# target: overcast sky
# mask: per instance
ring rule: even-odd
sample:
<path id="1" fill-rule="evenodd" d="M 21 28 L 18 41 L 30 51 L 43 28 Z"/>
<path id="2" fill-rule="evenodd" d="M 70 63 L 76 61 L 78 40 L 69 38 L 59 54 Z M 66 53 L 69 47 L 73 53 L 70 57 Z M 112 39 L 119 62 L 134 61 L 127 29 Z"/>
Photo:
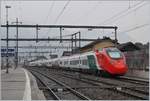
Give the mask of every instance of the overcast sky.
<path id="1" fill-rule="evenodd" d="M 84 1 L 67 0 L 59 1 L 24 1 L 11 1 L 7 0 L 9 1 L 1 1 L 1 23 L 4 24 L 6 23 L 6 11 L 5 6 L 10 4 L 11 8 L 9 10 L 9 23 L 14 22 L 17 17 L 18 17 L 20 21 L 24 24 L 59 24 L 80 25 L 102 25 L 117 26 L 118 28 L 118 38 L 120 43 L 131 41 L 134 42 L 141 42 L 146 43 L 150 41 L 150 4 L 149 0 L 143 1 L 139 0 L 133 1 L 135 0 L 125 1 L 100 1 L 97 0 L 93 1 L 92 0 Z M 101 38 L 104 36 L 110 36 L 114 39 L 113 30 L 95 30 L 89 31 L 86 29 L 83 30 L 79 29 L 75 29 L 71 30 L 66 28 L 63 32 L 64 35 L 71 34 L 74 32 L 81 30 L 82 34 L 82 38 Z M 55 29 L 40 29 L 39 34 L 40 37 L 47 38 L 48 36 L 52 38 L 52 37 L 59 36 L 59 31 Z M 19 29 L 19 37 L 24 38 L 30 38 L 35 36 L 35 29 Z M 10 29 L 10 36 L 11 38 L 15 37 L 16 31 L 15 33 L 15 29 Z M 6 29 L 2 28 L 4 29 L 1 29 L 1 37 L 4 38 L 6 37 Z M 21 44 L 26 44 L 31 45 L 31 43 L 27 42 L 19 43 Z M 43 43 L 39 43 L 37 44 L 41 44 Z"/>

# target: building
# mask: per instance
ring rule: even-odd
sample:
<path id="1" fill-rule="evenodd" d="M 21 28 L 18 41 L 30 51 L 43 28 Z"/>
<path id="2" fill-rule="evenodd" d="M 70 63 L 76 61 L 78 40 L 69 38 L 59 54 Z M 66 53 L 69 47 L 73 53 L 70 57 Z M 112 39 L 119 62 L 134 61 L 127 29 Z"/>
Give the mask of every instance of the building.
<path id="1" fill-rule="evenodd" d="M 58 55 L 56 54 L 52 54 L 48 56 L 50 56 L 50 59 L 58 58 Z"/>
<path id="2" fill-rule="evenodd" d="M 82 53 L 94 50 L 95 49 L 97 49 L 107 47 L 114 47 L 116 42 L 116 41 L 109 38 L 110 37 L 105 37 L 102 39 L 98 39 L 95 41 L 84 46 L 85 47 L 80 48 L 80 52 Z"/>
<path id="3" fill-rule="evenodd" d="M 118 44 L 117 47 L 120 51 L 124 52 L 131 51 L 136 51 L 141 49 L 136 45 L 131 42 L 127 42 L 127 43 Z"/>
<path id="4" fill-rule="evenodd" d="M 62 55 L 63 56 L 68 56 L 72 55 L 72 52 L 70 51 L 64 51 Z"/>
<path id="5" fill-rule="evenodd" d="M 97 49 L 107 47 L 112 47 L 116 46 L 117 48 L 123 52 L 132 51 L 136 51 L 141 49 L 141 48 L 137 46 L 138 45 L 131 43 L 133 42 L 121 43 L 122 44 L 118 43 L 116 45 L 116 41 L 109 38 L 109 37 L 105 37 L 102 39 L 98 39 L 95 41 L 84 46 L 85 47 L 80 48 L 81 53 L 91 51 L 95 49 Z"/>
<path id="6" fill-rule="evenodd" d="M 149 44 L 147 43 L 148 44 L 143 44 L 138 42 L 134 44 L 132 42 L 128 42 L 126 43 L 120 44 L 117 46 L 118 48 L 119 49 L 123 52 L 126 58 L 126 62 L 128 66 L 129 69 L 132 70 L 149 70 L 149 51 L 148 53 L 149 48 Z"/>

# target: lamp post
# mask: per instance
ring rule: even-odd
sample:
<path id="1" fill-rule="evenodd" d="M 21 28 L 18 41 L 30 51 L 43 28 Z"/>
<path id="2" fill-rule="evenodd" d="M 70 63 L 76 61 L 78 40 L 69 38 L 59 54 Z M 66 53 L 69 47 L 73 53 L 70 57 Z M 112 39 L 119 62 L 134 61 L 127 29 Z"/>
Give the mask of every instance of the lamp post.
<path id="1" fill-rule="evenodd" d="M 22 22 L 20 22 L 19 23 L 18 18 L 16 18 L 16 22 L 12 22 L 13 25 L 15 23 L 17 25 L 16 30 L 16 50 L 15 61 L 15 65 L 16 63 L 15 70 L 18 66 L 18 24 L 22 24 Z"/>
<path id="2" fill-rule="evenodd" d="M 6 61 L 6 73 L 9 73 L 8 68 L 9 68 L 8 59 L 8 36 L 9 38 L 8 33 L 9 33 L 8 30 L 8 9 L 12 7 L 7 5 L 5 6 L 6 10 L 6 22 L 7 28 L 6 26 L 7 30 L 6 33 L 7 31 L 7 37 L 6 35 L 7 39 L 6 37 L 7 41 L 6 44 L 7 42 L 7 48 Z"/>

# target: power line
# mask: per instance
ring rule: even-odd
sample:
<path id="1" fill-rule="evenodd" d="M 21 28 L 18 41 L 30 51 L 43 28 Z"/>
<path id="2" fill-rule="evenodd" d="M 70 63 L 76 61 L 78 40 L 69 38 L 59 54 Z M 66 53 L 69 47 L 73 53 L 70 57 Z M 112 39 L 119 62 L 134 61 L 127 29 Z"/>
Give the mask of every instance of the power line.
<path id="1" fill-rule="evenodd" d="M 59 14 L 56 18 L 55 22 L 53 23 L 57 23 L 57 21 L 58 21 L 60 17 L 63 13 L 66 8 L 71 0 L 67 1 L 67 2 L 60 13 Z M 52 30 L 49 29 L 46 34 L 47 34 Z"/>
<path id="2" fill-rule="evenodd" d="M 129 12 L 124 15 L 121 16 L 114 20 L 112 21 L 114 22 L 118 21 L 121 17 L 122 18 L 135 11 L 148 4 L 149 3 L 146 3 L 142 5 Z"/>
<path id="3" fill-rule="evenodd" d="M 130 29 L 120 32 L 117 33 L 124 33 L 129 32 L 142 28 L 150 25 L 150 24 L 146 23 L 148 24 L 143 24 Z"/>
<path id="4" fill-rule="evenodd" d="M 47 20 L 48 22 L 48 18 L 51 14 L 53 8 L 55 3 L 55 1 L 53 1 L 50 8 L 48 12 L 48 14 L 45 20 L 44 21 L 45 24 Z M 50 29 L 45 33 L 48 34 L 51 30 Z M 49 15 L 49 16 L 48 16 L 48 15 Z"/>
<path id="5" fill-rule="evenodd" d="M 67 2 L 59 14 L 56 18 L 55 23 L 57 23 L 57 22 L 65 10 L 71 0 L 68 0 Z"/>
<path id="6" fill-rule="evenodd" d="M 118 20 L 117 18 L 123 17 L 120 15 L 125 13 L 128 12 L 129 15 L 129 12 L 128 11 L 131 9 L 132 9 L 143 3 L 144 1 L 142 1 L 130 7 L 130 8 L 128 8 L 114 15 L 111 17 L 100 23 L 99 24 L 102 25 L 102 24 L 106 24 L 113 21 L 113 19 L 117 19 Z M 136 8 L 137 10 L 138 8 L 141 7 L 140 5 L 138 8 Z M 130 13 L 135 10 L 131 10 L 131 12 Z M 147 4 L 146 2 L 144 5 Z M 126 16 L 127 14 L 125 16 Z M 143 5 L 142 5 L 143 6 Z"/>
<path id="7" fill-rule="evenodd" d="M 46 18 L 46 20 L 44 22 L 45 24 L 48 19 L 48 15 L 50 16 L 53 8 L 55 3 L 55 1 L 53 1 L 51 6 L 48 12 L 48 14 Z M 48 34 L 51 30 L 50 29 L 45 33 Z M 50 14 L 49 14 L 49 13 L 50 13 Z"/>
<path id="8" fill-rule="evenodd" d="M 62 35 L 62 37 L 67 37 L 72 35 L 73 34 L 70 34 L 66 35 Z M 61 36 L 55 36 L 52 38 L 59 38 Z"/>
<path id="9" fill-rule="evenodd" d="M 48 20 L 48 17 L 50 17 L 52 13 L 51 13 L 55 3 L 55 1 L 53 1 L 50 7 L 47 15 L 45 20 L 44 21 L 45 24 Z"/>

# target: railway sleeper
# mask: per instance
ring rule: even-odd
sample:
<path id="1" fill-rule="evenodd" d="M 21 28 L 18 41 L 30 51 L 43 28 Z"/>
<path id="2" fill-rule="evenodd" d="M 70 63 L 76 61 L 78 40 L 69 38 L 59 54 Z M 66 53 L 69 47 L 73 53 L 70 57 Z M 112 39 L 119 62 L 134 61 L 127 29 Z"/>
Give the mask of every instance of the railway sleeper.
<path id="1" fill-rule="evenodd" d="M 129 95 L 133 97 L 136 97 L 137 98 L 146 100 L 147 98 L 147 96 L 143 95 L 141 96 L 139 93 L 141 93 L 141 92 L 144 93 L 145 93 L 145 92 L 133 89 L 134 88 L 124 87 L 119 87 L 115 85 L 111 87 L 110 87 L 111 84 L 112 86 L 112 84 L 102 81 L 98 81 L 107 85 L 108 85 L 110 86 L 109 87 L 106 87 L 106 89 L 115 91 L 116 89 L 116 91 L 124 94 Z M 68 76 L 61 74 L 63 76 L 75 79 L 85 82 L 90 83 L 94 85 L 97 85 L 102 86 L 100 85 L 99 84 L 99 83 L 90 82 L 90 79 L 89 81 L 85 80 L 89 78 L 77 78 L 70 76 Z M 130 93 L 126 91 L 128 90 L 133 91 L 131 90 L 135 91 L 140 92 L 138 93 L 135 94 L 139 95 L 137 97 L 134 93 Z M 105 88 L 105 87 L 104 86 L 104 88 Z"/>

